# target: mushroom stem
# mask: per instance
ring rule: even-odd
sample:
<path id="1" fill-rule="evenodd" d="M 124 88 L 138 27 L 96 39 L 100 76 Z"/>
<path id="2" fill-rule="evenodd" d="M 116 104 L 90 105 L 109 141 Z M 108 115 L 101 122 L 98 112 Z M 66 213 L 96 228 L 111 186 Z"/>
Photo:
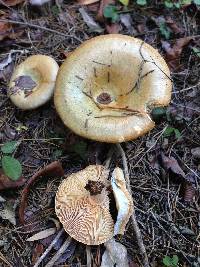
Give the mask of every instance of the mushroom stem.
<path id="1" fill-rule="evenodd" d="M 140 229 L 137 222 L 135 214 L 134 205 L 133 207 L 133 212 L 131 216 L 133 228 L 136 235 L 136 237 L 141 254 L 142 254 L 143 262 L 144 267 L 150 267 L 147 254 L 146 249 L 144 245 Z M 130 181 L 129 174 L 128 166 L 126 156 L 124 151 L 121 145 L 120 144 L 116 144 L 116 146 L 118 150 L 119 151 L 122 158 L 124 171 L 125 175 L 125 179 L 127 184 L 128 191 L 131 193 Z"/>

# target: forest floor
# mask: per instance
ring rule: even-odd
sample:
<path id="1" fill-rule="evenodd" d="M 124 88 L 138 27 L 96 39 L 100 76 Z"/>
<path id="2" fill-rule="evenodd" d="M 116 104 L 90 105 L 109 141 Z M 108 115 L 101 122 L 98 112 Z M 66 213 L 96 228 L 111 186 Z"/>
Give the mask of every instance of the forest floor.
<path id="1" fill-rule="evenodd" d="M 178 5 L 179 1 L 164 1 L 141 1 L 131 1 L 128 6 L 111 0 L 105 0 L 84 6 L 74 1 L 53 1 L 38 8 L 23 0 L 0 1 L 0 141 L 1 146 L 10 141 L 19 141 L 13 155 L 22 165 L 23 176 L 27 181 L 40 169 L 56 160 L 61 162 L 66 174 L 82 169 L 90 164 L 103 163 L 106 159 L 110 145 L 87 140 L 76 135 L 64 126 L 55 109 L 53 101 L 33 111 L 23 111 L 15 107 L 7 96 L 7 88 L 14 67 L 31 55 L 42 54 L 52 56 L 60 66 L 67 56 L 84 41 L 101 34 L 118 33 L 130 35 L 141 39 L 158 49 L 168 63 L 173 81 L 172 101 L 168 107 L 153 110 L 152 116 L 157 124 L 152 131 L 140 138 L 122 144 L 127 158 L 135 208 L 136 217 L 151 266 L 200 266 L 199 244 L 200 216 L 199 188 L 200 182 L 200 25 L 200 6 L 198 2 Z M 44 252 L 56 234 L 43 239 L 32 242 L 25 241 L 34 234 L 46 229 L 55 227 L 58 221 L 54 209 L 54 196 L 62 178 L 56 176 L 47 178 L 43 177 L 31 186 L 28 192 L 28 204 L 25 210 L 25 225 L 20 224 L 19 208 L 22 204 L 21 194 L 25 184 L 18 187 L 19 181 L 10 189 L 6 189 L 9 185 L 1 181 L 5 178 L 0 172 L 0 266 L 32 266 Z M 53 266 L 87 266 L 86 246 L 75 241 Z M 125 235 L 120 238 L 120 242 L 127 248 L 130 266 L 143 266 L 140 252 L 131 223 L 129 223 Z M 104 249 L 102 245 L 91 247 L 92 266 L 99 266 Z M 39 266 L 44 266 L 51 259 L 67 236 L 64 234 Z M 115 154 L 112 160 L 111 169 L 118 165 L 123 167 L 120 155 Z M 107 14 L 110 18 L 105 19 L 103 10 L 109 3 L 115 7 Z M 178 261 L 173 262 L 173 254 Z"/>

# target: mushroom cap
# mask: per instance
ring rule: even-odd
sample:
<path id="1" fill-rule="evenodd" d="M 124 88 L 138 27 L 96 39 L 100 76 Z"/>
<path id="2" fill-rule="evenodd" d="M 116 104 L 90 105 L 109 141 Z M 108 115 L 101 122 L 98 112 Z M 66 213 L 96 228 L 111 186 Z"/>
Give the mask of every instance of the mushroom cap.
<path id="1" fill-rule="evenodd" d="M 49 56 L 43 55 L 34 55 L 29 57 L 23 62 L 17 66 L 11 78 L 8 90 L 8 94 L 12 102 L 18 107 L 25 110 L 37 108 L 45 103 L 52 97 L 55 87 L 55 83 L 57 74 L 59 67 L 55 60 Z M 24 84 L 19 88 L 15 82 L 21 78 L 25 80 L 21 82 Z M 25 89 L 29 87 L 28 83 L 32 82 L 31 83 L 31 87 L 30 94 L 27 95 Z"/>
<path id="2" fill-rule="evenodd" d="M 166 63 L 159 53 L 151 46 L 138 39 L 124 35 L 116 34 L 97 36 L 85 42 L 73 52 L 69 56 L 62 65 L 59 70 L 57 79 L 54 99 L 56 109 L 64 123 L 68 127 L 77 134 L 92 140 L 113 143 L 123 142 L 134 139 L 142 135 L 150 130 L 154 127 L 154 123 L 149 116 L 149 112 L 152 108 L 166 105 L 170 102 L 172 86 L 169 69 Z"/>
<path id="3" fill-rule="evenodd" d="M 107 186 L 108 169 L 107 171 L 104 166 L 98 165 L 90 165 L 84 169 L 67 177 L 61 184 L 56 194 L 55 205 L 55 211 L 65 230 L 71 237 L 87 245 L 97 245 L 103 243 L 108 240 L 113 236 L 114 223 L 109 210 L 109 200 L 106 189 L 105 187 L 100 194 L 93 195 L 86 189 L 89 181 L 102 183 Z"/>

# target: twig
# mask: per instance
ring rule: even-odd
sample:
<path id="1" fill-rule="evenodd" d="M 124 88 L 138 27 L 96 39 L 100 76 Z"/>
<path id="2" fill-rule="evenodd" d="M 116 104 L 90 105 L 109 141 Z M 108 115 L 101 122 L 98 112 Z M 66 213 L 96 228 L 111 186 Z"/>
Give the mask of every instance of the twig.
<path id="1" fill-rule="evenodd" d="M 112 159 L 112 156 L 114 152 L 114 146 L 111 146 L 110 150 L 108 151 L 107 158 L 103 164 L 108 170 Z"/>
<path id="2" fill-rule="evenodd" d="M 148 260 L 148 255 L 147 257 L 146 249 L 144 245 L 141 233 L 135 216 L 135 211 L 133 208 L 133 212 L 131 217 L 134 231 L 136 235 L 136 237 L 141 254 L 142 254 L 143 262 L 144 267 L 150 267 Z M 126 183 L 127 183 L 127 187 L 130 193 L 131 193 L 130 181 L 128 167 L 126 156 L 124 151 L 120 144 L 117 144 L 116 146 L 120 153 L 122 158 L 124 171 Z"/>
<path id="3" fill-rule="evenodd" d="M 6 22 L 8 23 L 22 25 L 27 26 L 33 28 L 35 28 L 50 32 L 58 35 L 63 36 L 67 38 L 72 38 L 76 40 L 81 43 L 83 42 L 78 38 L 78 37 L 70 35 L 60 32 L 57 31 L 49 28 L 47 28 L 43 26 L 38 25 L 26 22 L 16 21 L 8 19 L 0 19 L 0 22 Z"/>
<path id="4" fill-rule="evenodd" d="M 87 245 L 86 244 L 86 249 L 87 263 L 87 267 L 91 267 L 92 265 L 91 252 L 91 247 Z"/>
<path id="5" fill-rule="evenodd" d="M 61 229 L 53 240 L 49 246 L 42 255 L 37 261 L 33 267 L 38 267 L 39 265 L 51 250 L 56 243 L 64 232 L 64 229 Z"/>
<path id="6" fill-rule="evenodd" d="M 73 239 L 69 236 L 60 248 L 53 257 L 45 266 L 46 267 L 51 267 L 55 266 L 55 262 L 59 259 L 62 254 L 66 251 L 70 244 L 72 240 Z"/>

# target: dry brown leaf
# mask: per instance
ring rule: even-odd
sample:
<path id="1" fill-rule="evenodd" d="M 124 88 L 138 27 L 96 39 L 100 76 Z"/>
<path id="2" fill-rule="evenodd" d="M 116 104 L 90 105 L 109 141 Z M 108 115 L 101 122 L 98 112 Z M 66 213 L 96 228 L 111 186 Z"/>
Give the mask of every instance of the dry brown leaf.
<path id="1" fill-rule="evenodd" d="M 49 228 L 42 231 L 36 234 L 35 234 L 26 240 L 27 241 L 31 242 L 46 238 L 56 233 L 57 229 L 56 227 L 52 227 L 54 228 Z"/>
<path id="2" fill-rule="evenodd" d="M 127 255 L 127 250 L 125 246 L 118 242 L 116 242 L 114 238 L 111 238 L 111 239 L 104 243 L 104 245 L 106 248 L 106 249 L 102 257 L 101 267 L 115 267 L 129 267 L 129 265 Z"/>
<path id="3" fill-rule="evenodd" d="M 44 250 L 44 246 L 41 244 L 36 244 L 36 246 L 33 251 L 32 258 L 32 264 L 34 265 L 43 252 Z"/>
<path id="4" fill-rule="evenodd" d="M 2 170 L 0 170 L 0 190 L 4 190 L 6 189 L 19 187 L 23 185 L 26 181 L 26 179 L 22 177 L 16 181 L 13 181 L 2 172 Z"/>
<path id="5" fill-rule="evenodd" d="M 169 28 L 176 34 L 184 33 L 184 30 L 178 26 L 176 22 L 170 17 L 167 17 L 165 21 Z"/>
<path id="6" fill-rule="evenodd" d="M 185 177 L 185 173 L 184 172 L 181 168 L 178 162 L 177 161 L 174 157 L 168 157 L 163 154 L 165 153 L 161 153 L 162 162 L 163 166 L 166 170 L 170 170 L 174 173 L 183 176 L 181 177 Z"/>
<path id="7" fill-rule="evenodd" d="M 113 24 L 106 24 L 106 31 L 110 34 L 115 34 L 119 33 L 120 29 L 121 29 L 120 25 L 116 23 L 111 23 Z"/>
<path id="8" fill-rule="evenodd" d="M 180 57 L 184 47 L 188 45 L 191 40 L 193 40 L 193 38 L 191 37 L 185 37 L 183 38 L 177 39 L 174 45 L 172 46 L 166 41 L 162 41 L 162 46 L 166 53 L 166 60 L 169 65 L 172 69 L 176 69 L 179 67 L 180 63 Z"/>
<path id="9" fill-rule="evenodd" d="M 3 0 L 4 3 L 8 6 L 14 6 L 21 3 L 25 1 L 26 0 Z"/>
<path id="10" fill-rule="evenodd" d="M 200 147 L 198 147 L 191 149 L 191 151 L 192 155 L 196 158 L 200 158 Z"/>
<path id="11" fill-rule="evenodd" d="M 78 0 L 78 3 L 82 5 L 88 5 L 101 1 L 99 0 Z"/>
<path id="12" fill-rule="evenodd" d="M 19 27 L 14 29 L 13 25 L 12 25 L 6 21 L 6 19 L 9 19 L 10 15 L 10 14 L 5 12 L 1 12 L 0 15 L 0 19 L 5 19 L 5 23 L 4 21 L 1 21 L 0 24 L 0 41 L 1 41 L 6 38 L 15 39 L 19 37 L 23 34 L 24 31 L 19 28 Z"/>

